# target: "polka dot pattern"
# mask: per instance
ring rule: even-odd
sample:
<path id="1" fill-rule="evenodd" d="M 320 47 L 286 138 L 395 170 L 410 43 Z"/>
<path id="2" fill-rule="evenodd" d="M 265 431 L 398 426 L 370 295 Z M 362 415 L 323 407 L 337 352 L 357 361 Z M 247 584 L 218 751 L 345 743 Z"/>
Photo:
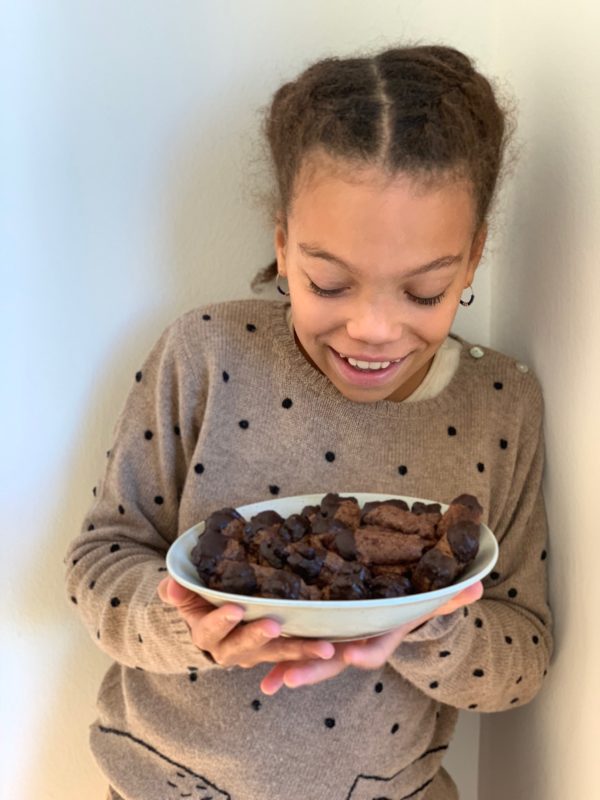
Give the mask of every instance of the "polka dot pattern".
<path id="1" fill-rule="evenodd" d="M 436 652 L 439 659 L 452 659 L 444 664 L 439 663 L 437 671 L 423 678 L 423 685 L 432 691 L 442 688 L 438 695 L 441 703 L 446 701 L 444 691 L 451 691 L 446 686 L 444 668 L 449 666 L 458 670 L 463 670 L 463 674 L 467 676 L 466 683 L 473 696 L 461 699 L 461 706 L 465 707 L 467 699 L 480 700 L 468 705 L 468 709 L 476 709 L 480 706 L 485 707 L 484 701 L 480 699 L 479 691 L 487 692 L 486 684 L 492 684 L 493 669 L 488 666 L 487 656 L 477 655 L 470 661 L 462 662 L 461 648 L 458 644 L 460 637 L 476 637 L 481 635 L 478 631 L 486 627 L 482 640 L 486 648 L 491 641 L 491 646 L 497 648 L 498 644 L 502 645 L 502 638 L 507 646 L 513 643 L 513 636 L 494 633 L 497 629 L 491 624 L 492 618 L 476 616 L 480 606 L 475 605 L 471 609 L 463 607 L 463 615 L 466 619 L 472 610 L 471 620 L 463 625 L 459 639 L 449 636 L 444 643 L 453 647 L 454 659 L 450 658 L 453 654 L 450 649 L 433 650 L 434 658 Z M 471 481 L 474 485 L 473 493 L 477 492 L 477 486 L 487 486 L 490 479 L 477 480 L 476 472 L 483 474 L 487 472 L 493 475 L 497 464 L 511 464 L 512 451 L 506 459 L 499 451 L 509 451 L 509 440 L 511 452 L 515 447 L 515 443 L 520 441 L 513 433 L 514 428 L 508 426 L 492 431 L 489 435 L 481 436 L 481 450 L 472 451 L 466 463 L 465 474 L 471 473 Z M 442 463 L 455 463 L 450 460 L 456 457 L 456 452 L 460 455 L 464 442 L 469 443 L 473 437 L 473 431 L 467 419 L 459 413 L 438 422 L 438 434 L 443 438 L 441 451 L 445 448 Z M 326 437 L 325 442 L 321 441 L 321 447 L 328 444 L 336 450 L 323 451 L 313 443 L 313 461 L 318 463 L 318 468 L 327 471 L 329 475 L 345 476 L 344 470 L 351 469 L 351 460 L 342 440 Z M 291 421 L 300 413 L 302 418 L 305 411 L 301 392 L 294 389 L 292 383 L 287 387 L 281 387 L 280 394 L 273 398 L 269 407 L 266 403 L 265 414 L 271 414 L 279 420 Z M 216 381 L 219 385 L 214 388 L 219 402 L 218 392 L 223 399 L 227 391 L 227 403 L 221 404 L 221 409 L 236 408 L 236 406 L 229 406 L 242 384 L 242 376 L 234 363 L 220 364 L 216 361 Z M 240 443 L 245 431 L 253 427 L 252 434 L 246 435 L 243 446 L 257 437 L 259 426 L 253 413 L 252 406 L 239 405 L 237 413 L 229 411 L 229 419 L 224 417 L 228 430 L 227 436 L 237 437 Z M 405 482 L 397 481 L 396 486 L 407 485 L 412 488 L 418 480 L 424 466 L 419 459 L 419 454 L 410 449 L 398 455 L 406 461 L 398 466 L 396 459 L 387 465 L 387 479 L 390 486 L 396 470 L 396 476 L 405 476 L 410 474 L 410 478 Z M 140 446 L 141 442 L 140 430 L 143 431 L 144 439 L 148 442 L 153 442 L 155 432 L 162 448 L 163 440 L 169 440 L 168 431 L 172 431 L 171 436 L 181 437 L 182 433 L 179 423 L 165 427 L 161 426 L 151 417 L 142 421 L 135 435 Z M 154 486 L 149 482 L 150 489 L 142 500 L 146 509 L 153 500 L 154 506 L 164 506 L 164 511 L 155 510 L 157 520 L 164 520 L 163 514 L 174 512 L 170 507 L 173 503 L 172 494 L 157 480 Z M 281 494 L 286 495 L 292 493 L 283 474 L 275 470 L 270 474 L 263 475 L 257 494 L 262 491 L 264 495 L 275 497 Z M 502 381 L 489 378 L 484 386 L 488 394 L 486 402 L 493 405 L 496 413 L 510 393 L 510 380 L 507 388 Z M 334 706 L 315 713 L 314 722 L 324 736 L 321 725 L 330 730 L 337 726 L 343 730 L 347 721 L 339 717 L 338 709 Z M 195 457 L 207 457 L 208 472 L 203 480 L 193 484 L 198 492 L 202 491 L 211 492 L 215 473 L 215 463 L 210 463 L 207 456 L 198 449 Z M 245 701 L 246 713 L 263 711 L 263 718 L 268 719 L 269 702 L 263 701 L 250 695 Z M 385 698 L 379 698 L 386 687 L 388 695 L 393 685 L 385 687 L 381 680 L 371 684 L 372 697 L 371 702 L 377 702 L 379 707 L 385 707 Z M 127 511 L 123 504 L 118 504 L 118 513 L 125 516 L 123 526 L 127 523 L 128 517 L 134 517 L 134 508 L 128 494 L 124 492 L 120 495 L 127 504 Z M 237 328 L 246 343 L 246 348 L 250 348 L 250 340 L 245 340 L 244 328 L 249 335 L 257 332 L 257 325 L 253 322 L 246 322 L 243 318 Z M 119 588 L 122 599 L 115 596 L 109 598 L 104 594 L 104 604 L 108 599 L 113 609 L 118 609 L 122 602 L 128 606 L 129 596 L 125 589 Z M 519 654 L 523 638 L 528 645 L 527 636 L 533 645 L 539 645 L 541 638 L 537 635 L 522 636 L 520 628 L 515 627 L 511 632 L 519 644 Z M 522 586 L 516 572 L 513 580 L 516 585 L 512 586 L 507 582 L 508 589 L 502 587 L 503 594 L 514 600 L 518 595 L 518 587 Z M 198 667 L 188 667 L 188 673 L 182 672 L 181 679 L 186 682 L 195 683 L 198 678 Z M 517 670 L 513 666 L 514 674 L 509 673 L 508 682 L 513 684 L 513 689 L 524 681 L 527 683 L 528 676 L 519 675 Z M 205 463 L 191 461 L 195 476 L 205 475 Z M 387 720 L 387 728 L 392 736 L 400 730 L 399 722 L 391 723 L 392 718 Z M 111 553 L 116 553 L 122 548 L 121 544 L 107 542 L 104 546 L 108 546 Z M 489 581 L 499 581 L 501 576 L 498 571 L 492 571 L 488 577 Z M 504 703 L 518 704 L 519 699 L 508 694 L 504 699 Z M 266 338 L 260 318 L 255 318 L 261 329 L 260 333 L 261 339 Z M 135 376 L 136 382 L 141 383 L 143 377 L 141 369 Z M 206 322 L 211 321 L 211 314 L 202 314 L 202 320 Z M 267 483 L 269 477 L 280 480 L 283 486 L 278 483 Z M 186 418 L 180 417 L 185 430 L 189 431 Z M 144 426 L 149 424 L 156 426 L 154 431 L 149 429 L 144 430 Z M 329 464 L 337 463 L 332 470 L 325 466 L 323 460 Z M 230 372 L 221 368 L 228 365 L 233 373 L 233 380 L 230 376 Z M 143 452 L 148 453 L 153 451 L 154 442 Z M 90 591 L 94 589 L 96 582 L 92 580 L 89 584 Z M 71 602 L 77 605 L 77 596 L 71 595 Z M 137 634 L 139 645 L 143 644 L 142 634 Z M 546 549 L 540 555 L 541 561 L 547 557 Z M 517 665 L 517 652 L 509 654 L 515 658 L 513 663 Z M 206 327 L 207 335 L 209 330 L 214 328 L 217 323 Z M 94 525 L 90 523 L 87 531 L 94 531 Z M 159 567 L 158 572 L 167 572 L 166 567 Z M 161 491 L 161 486 L 165 494 L 154 494 L 155 490 Z M 486 677 L 487 673 L 487 680 L 478 683 L 477 679 Z M 332 716 L 322 717 L 325 712 L 333 713 Z M 177 444 L 179 456 L 182 451 L 179 442 Z M 81 604 L 85 589 L 79 594 Z M 113 619 L 118 620 L 120 615 L 115 614 Z M 101 482 L 98 487 L 105 493 Z M 186 433 L 186 446 L 190 437 Z M 293 397 L 285 396 L 288 390 Z M 114 503 L 113 499 L 112 512 L 114 517 Z M 253 419 L 239 419 L 247 416 Z M 188 478 L 193 478 L 190 470 Z M 522 667 L 523 671 L 527 672 L 527 667 Z M 94 496 L 96 496 L 96 487 L 94 487 Z M 100 630 L 96 634 L 100 639 Z M 527 690 L 522 688 L 524 696 Z M 504 658 L 508 657 L 509 653 L 505 653 Z M 291 411 L 289 415 L 282 413 Z M 107 491 L 106 496 L 112 496 Z M 111 451 L 107 451 L 108 458 Z M 469 681 L 469 674 L 473 680 Z M 492 403 L 491 396 L 495 398 Z M 411 493 L 407 488 L 406 493 Z"/>

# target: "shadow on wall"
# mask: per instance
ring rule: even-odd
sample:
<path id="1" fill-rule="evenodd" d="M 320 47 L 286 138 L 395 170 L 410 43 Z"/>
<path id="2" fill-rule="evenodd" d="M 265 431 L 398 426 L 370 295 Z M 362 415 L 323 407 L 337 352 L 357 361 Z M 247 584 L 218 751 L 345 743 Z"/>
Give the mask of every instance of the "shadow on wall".
<path id="1" fill-rule="evenodd" d="M 582 177 L 570 167 L 569 148 L 577 146 L 577 113 L 568 114 L 545 63 L 543 73 L 528 76 L 535 94 L 527 103 L 527 144 L 517 168 L 518 180 L 512 185 L 504 248 L 507 264 L 497 274 L 493 291 L 496 301 L 492 337 L 494 346 L 531 365 L 545 390 L 560 368 L 560 381 L 566 385 L 575 385 L 574 362 L 567 355 L 564 343 L 573 342 L 573 314 L 577 311 L 575 268 L 572 261 L 579 235 L 578 199 Z M 543 699 L 559 680 L 554 673 L 563 667 L 565 655 L 561 649 L 563 622 L 571 617 L 572 597 L 568 576 L 573 575 L 572 553 L 562 535 L 573 526 L 561 497 L 578 497 L 577 474 L 556 458 L 564 449 L 565 421 L 573 414 L 565 393 L 545 393 L 545 430 L 546 446 L 545 491 L 549 528 L 550 601 L 555 621 L 555 648 L 552 666 L 540 693 L 529 706 L 482 718 L 480 738 L 479 800 L 503 800 L 507 797 L 555 797 L 556 787 L 544 786 L 552 753 L 546 751 L 545 727 L 549 724 Z M 560 485 L 560 496 L 549 490 Z"/>
<path id="2" fill-rule="evenodd" d="M 143 294 L 132 298 L 132 306 L 139 301 L 125 330 L 115 330 L 103 363 L 98 363 L 78 423 L 74 425 L 68 466 L 64 469 L 64 489 L 53 510 L 47 508 L 47 517 L 55 521 L 40 541 L 36 561 L 21 597 L 22 616 L 37 630 L 71 629 L 60 678 L 51 689 L 52 696 L 45 701 L 44 715 L 32 751 L 27 797 L 78 798 L 92 791 L 88 766 L 75 756 L 88 749 L 88 726 L 95 718 L 95 699 L 102 675 L 112 662 L 88 639 L 65 594 L 63 558 L 70 540 L 78 534 L 84 517 L 93 501 L 92 488 L 103 472 L 105 463 L 92 462 L 91 454 L 111 449 L 114 426 L 142 361 L 166 325 L 183 312 L 201 303 L 249 295 L 249 282 L 256 268 L 266 264 L 272 253 L 271 234 L 253 239 L 256 257 L 240 233 L 257 223 L 246 216 L 255 212 L 240 208 L 239 173 L 236 162 L 239 136 L 229 115 L 218 116 L 213 109 L 211 122 L 218 130 L 233 131 L 209 151 L 204 147 L 200 130 L 190 147 L 176 154 L 171 186 L 164 189 L 167 224 L 161 238 L 169 257 L 149 266 L 160 274 L 157 282 L 165 287 L 160 308 L 148 310 L 148 302 Z M 64 785 L 48 790 L 48 775 L 65 775 Z M 94 475 L 89 486 L 81 487 L 83 476 Z M 56 597 L 64 598 L 63 608 L 56 601 Z"/>

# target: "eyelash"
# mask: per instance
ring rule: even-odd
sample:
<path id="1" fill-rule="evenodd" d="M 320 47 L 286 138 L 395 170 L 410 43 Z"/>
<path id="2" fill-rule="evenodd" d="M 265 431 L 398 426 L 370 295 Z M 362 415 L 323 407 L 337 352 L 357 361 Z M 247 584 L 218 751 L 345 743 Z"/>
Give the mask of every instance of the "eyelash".
<path id="1" fill-rule="evenodd" d="M 431 297 L 420 297 L 407 293 L 407 295 L 411 301 L 419 305 L 428 306 L 434 306 L 440 303 L 444 298 L 446 293 L 442 291 L 439 295 Z M 322 297 L 338 297 L 344 289 L 337 289 L 329 290 L 323 289 L 310 280 L 309 285 L 311 291 Z"/>
<path id="2" fill-rule="evenodd" d="M 418 297 L 409 293 L 407 293 L 410 299 L 414 302 L 420 305 L 429 306 L 434 306 L 440 303 L 444 298 L 446 293 L 442 291 L 439 295 L 431 297 Z"/>
<path id="3" fill-rule="evenodd" d="M 311 281 L 309 281 L 310 290 L 316 294 L 323 297 L 334 297 L 339 295 L 343 290 L 343 289 L 326 290 L 321 288 Z"/>

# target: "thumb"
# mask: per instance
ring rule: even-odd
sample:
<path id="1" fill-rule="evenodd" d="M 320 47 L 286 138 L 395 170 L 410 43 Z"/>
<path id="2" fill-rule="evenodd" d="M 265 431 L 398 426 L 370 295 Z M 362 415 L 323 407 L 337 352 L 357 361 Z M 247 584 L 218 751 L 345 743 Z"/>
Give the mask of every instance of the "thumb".
<path id="1" fill-rule="evenodd" d="M 179 606 L 183 605 L 196 597 L 195 593 L 186 588 L 178 583 L 172 577 L 165 577 L 159 584 L 157 588 L 158 595 L 162 601 L 170 605 Z"/>

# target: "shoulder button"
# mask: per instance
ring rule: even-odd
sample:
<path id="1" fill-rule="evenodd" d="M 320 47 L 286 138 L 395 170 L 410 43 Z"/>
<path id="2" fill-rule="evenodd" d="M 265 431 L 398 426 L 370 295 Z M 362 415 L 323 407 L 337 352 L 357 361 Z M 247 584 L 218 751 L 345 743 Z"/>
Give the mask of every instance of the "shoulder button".
<path id="1" fill-rule="evenodd" d="M 469 352 L 472 357 L 478 359 L 483 357 L 484 356 L 484 352 L 482 348 L 478 346 L 474 346 L 470 348 Z"/>
<path id="2" fill-rule="evenodd" d="M 522 373 L 526 373 L 529 371 L 529 367 L 521 362 L 517 362 L 515 365 L 518 371 Z"/>

